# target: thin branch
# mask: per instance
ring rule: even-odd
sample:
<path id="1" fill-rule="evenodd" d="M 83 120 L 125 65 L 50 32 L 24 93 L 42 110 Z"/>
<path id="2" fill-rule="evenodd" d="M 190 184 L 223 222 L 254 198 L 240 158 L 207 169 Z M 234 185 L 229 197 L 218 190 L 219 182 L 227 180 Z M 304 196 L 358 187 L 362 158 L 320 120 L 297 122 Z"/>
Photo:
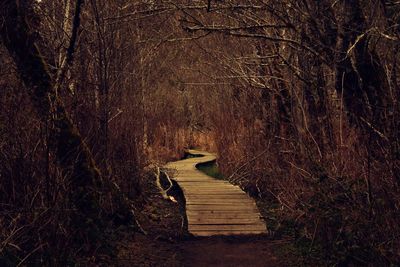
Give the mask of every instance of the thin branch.
<path id="1" fill-rule="evenodd" d="M 221 33 L 233 36 L 239 37 L 259 39 L 262 39 L 274 42 L 283 42 L 295 45 L 299 47 L 303 48 L 308 51 L 315 55 L 320 57 L 320 54 L 316 51 L 310 47 L 303 44 L 295 40 L 291 39 L 278 37 L 274 37 L 269 35 L 261 34 L 256 34 L 244 32 L 238 32 L 234 30 L 229 27 L 224 27 L 226 28 L 221 27 L 217 28 L 212 26 L 211 27 L 202 25 L 203 26 L 199 26 L 191 27 L 190 26 L 184 27 L 186 30 L 193 31 L 204 31 Z M 274 25 L 277 27 L 282 27 L 282 25 Z"/>
<path id="2" fill-rule="evenodd" d="M 224 31 L 243 30 L 248 30 L 261 29 L 272 28 L 279 29 L 284 28 L 288 28 L 290 27 L 286 25 L 266 24 L 262 24 L 260 25 L 249 25 L 238 27 L 231 27 L 223 25 L 206 25 L 200 26 L 186 27 L 186 29 L 191 31 L 204 30 L 209 30 Z"/>

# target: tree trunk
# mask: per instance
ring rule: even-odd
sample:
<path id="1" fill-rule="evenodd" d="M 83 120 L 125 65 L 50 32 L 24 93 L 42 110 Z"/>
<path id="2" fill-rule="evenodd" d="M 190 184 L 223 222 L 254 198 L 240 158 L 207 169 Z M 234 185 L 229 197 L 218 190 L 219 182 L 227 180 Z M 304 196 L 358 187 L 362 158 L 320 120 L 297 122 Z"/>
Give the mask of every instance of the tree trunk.
<path id="1" fill-rule="evenodd" d="M 346 107 L 350 114 L 351 122 L 358 125 L 362 128 L 368 130 L 372 129 L 384 132 L 386 115 L 387 101 L 389 88 L 384 69 L 376 52 L 370 49 L 369 44 L 371 40 L 367 31 L 369 28 L 363 14 L 362 6 L 359 0 L 348 0 L 343 3 L 342 9 L 338 9 L 336 15 L 340 25 L 339 30 L 340 32 L 337 44 L 337 49 L 340 53 L 337 61 L 336 74 L 336 88 L 339 95 L 343 94 Z"/>

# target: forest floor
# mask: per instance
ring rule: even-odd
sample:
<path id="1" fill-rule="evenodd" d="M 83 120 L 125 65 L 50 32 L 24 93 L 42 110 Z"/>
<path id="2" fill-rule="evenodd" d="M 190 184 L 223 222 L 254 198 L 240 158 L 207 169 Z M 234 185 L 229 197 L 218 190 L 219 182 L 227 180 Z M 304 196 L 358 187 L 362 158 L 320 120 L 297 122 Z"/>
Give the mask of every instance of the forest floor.
<path id="1" fill-rule="evenodd" d="M 182 194 L 178 190 L 174 190 L 173 195 L 178 201 L 177 203 L 162 198 L 153 178 L 149 178 L 143 189 L 146 193 L 146 199 L 137 214 L 138 220 L 143 228 L 147 233 L 146 235 L 138 233 L 130 234 L 121 239 L 117 266 L 256 266 L 288 266 L 287 257 L 283 254 L 286 241 L 280 240 L 274 240 L 267 235 L 247 236 L 218 236 L 197 238 L 190 235 L 187 231 L 187 226 L 185 222 Z"/>

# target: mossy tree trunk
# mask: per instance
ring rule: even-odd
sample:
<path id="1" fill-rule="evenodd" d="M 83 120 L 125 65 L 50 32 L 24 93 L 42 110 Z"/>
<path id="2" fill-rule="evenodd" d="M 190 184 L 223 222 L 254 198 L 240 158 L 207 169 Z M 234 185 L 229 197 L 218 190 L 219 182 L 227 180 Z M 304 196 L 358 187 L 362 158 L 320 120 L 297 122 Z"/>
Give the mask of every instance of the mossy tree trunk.
<path id="1" fill-rule="evenodd" d="M 70 180 L 71 200 L 77 211 L 72 219 L 78 229 L 82 229 L 83 236 L 76 238 L 86 238 L 90 235 L 91 244 L 97 236 L 93 231 L 100 230 L 100 219 L 104 212 L 100 205 L 101 194 L 107 192 L 115 193 L 115 186 L 111 183 L 105 183 L 93 159 L 92 155 L 66 111 L 62 102 L 56 93 L 55 86 L 50 75 L 47 65 L 34 41 L 37 34 L 33 31 L 28 23 L 32 17 L 33 12 L 28 1 L 4 0 L 0 6 L 2 20 L 0 32 L 2 41 L 15 63 L 18 72 L 42 121 L 46 122 L 50 118 L 54 119 L 55 137 L 57 145 L 57 150 L 56 154 L 57 160 L 64 173 Z M 118 196 L 120 206 L 117 210 L 126 209 L 125 214 L 132 214 L 123 196 Z M 129 221 L 134 217 L 127 215 Z"/>

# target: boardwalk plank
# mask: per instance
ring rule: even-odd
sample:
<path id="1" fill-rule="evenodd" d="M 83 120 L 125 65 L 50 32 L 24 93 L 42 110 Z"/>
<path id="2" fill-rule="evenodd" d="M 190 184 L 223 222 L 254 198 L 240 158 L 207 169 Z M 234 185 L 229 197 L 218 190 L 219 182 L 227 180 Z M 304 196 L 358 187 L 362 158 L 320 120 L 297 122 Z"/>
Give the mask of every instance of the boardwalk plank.
<path id="1" fill-rule="evenodd" d="M 267 232 L 265 231 L 254 231 L 244 230 L 232 231 L 234 230 L 227 231 L 215 230 L 213 231 L 193 231 L 192 234 L 196 236 L 204 236 L 223 235 L 225 236 L 230 235 L 249 235 L 264 234 Z"/>
<path id="2" fill-rule="evenodd" d="M 187 210 L 192 211 L 234 211 L 253 212 L 257 212 L 257 208 L 255 207 L 247 207 L 243 206 L 237 207 L 230 205 L 231 206 L 225 205 L 227 206 L 221 205 L 187 205 Z"/>
<path id="3" fill-rule="evenodd" d="M 247 205 L 256 205 L 249 200 L 239 199 L 197 199 L 195 200 L 187 200 L 186 203 L 188 205 L 216 205 L 220 204 L 227 205 L 238 205 L 242 204 Z"/>
<path id="4" fill-rule="evenodd" d="M 249 212 L 234 212 L 228 211 L 230 212 L 224 211 L 206 211 L 202 210 L 204 211 L 190 211 L 186 212 L 187 216 L 188 216 L 188 220 L 191 218 L 197 218 L 202 216 L 204 218 L 224 218 L 228 219 L 237 218 L 254 218 L 259 219 L 262 217 L 259 215 L 257 215 L 252 212 L 248 211 Z"/>
<path id="5" fill-rule="evenodd" d="M 192 225 L 203 224 L 209 225 L 212 224 L 236 224 L 234 225 L 243 224 L 255 224 L 260 222 L 259 218 L 250 218 L 244 217 L 240 218 L 219 217 L 221 218 L 211 218 L 197 217 L 191 216 L 193 217 L 190 217 L 188 222 Z M 229 222 L 226 221 L 229 220 Z"/>
<path id="6" fill-rule="evenodd" d="M 207 231 L 214 230 L 212 231 L 219 230 L 225 230 L 223 231 L 232 230 L 239 231 L 237 230 L 257 231 L 261 231 L 265 230 L 265 226 L 259 223 L 257 224 L 190 224 L 189 227 L 189 231 Z"/>

